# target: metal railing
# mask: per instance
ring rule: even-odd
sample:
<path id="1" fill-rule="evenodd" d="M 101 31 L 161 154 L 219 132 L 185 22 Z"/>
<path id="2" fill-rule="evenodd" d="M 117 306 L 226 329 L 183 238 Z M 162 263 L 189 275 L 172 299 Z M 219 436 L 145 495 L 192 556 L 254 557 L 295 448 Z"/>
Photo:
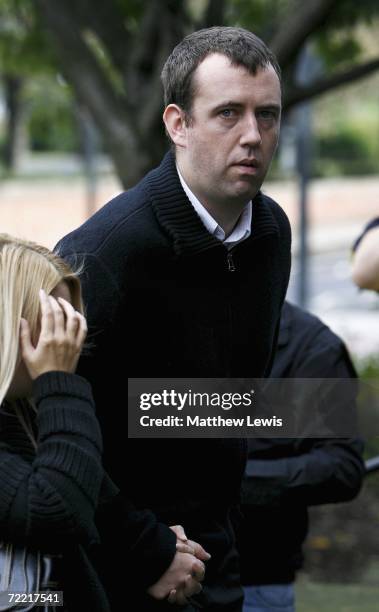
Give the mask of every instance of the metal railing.
<path id="1" fill-rule="evenodd" d="M 365 461 L 365 463 L 366 475 L 367 475 L 378 470 L 379 470 L 379 455 L 371 458 Z"/>

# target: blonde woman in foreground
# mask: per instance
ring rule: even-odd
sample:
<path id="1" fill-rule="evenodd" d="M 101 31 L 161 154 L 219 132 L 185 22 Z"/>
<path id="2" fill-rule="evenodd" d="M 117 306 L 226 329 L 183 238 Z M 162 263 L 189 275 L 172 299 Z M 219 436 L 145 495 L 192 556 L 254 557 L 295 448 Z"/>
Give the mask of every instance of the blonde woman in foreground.
<path id="1" fill-rule="evenodd" d="M 74 373 L 86 335 L 86 321 L 84 317 L 79 280 L 65 262 L 45 248 L 4 234 L 0 234 L 0 534 L 0 540 L 59 556 L 59 577 L 64 599 L 64 609 L 71 612 L 85 609 L 102 612 L 110 610 L 104 590 L 90 559 L 99 542 L 94 516 L 104 484 L 108 484 L 101 463 L 102 441 L 89 383 Z"/>

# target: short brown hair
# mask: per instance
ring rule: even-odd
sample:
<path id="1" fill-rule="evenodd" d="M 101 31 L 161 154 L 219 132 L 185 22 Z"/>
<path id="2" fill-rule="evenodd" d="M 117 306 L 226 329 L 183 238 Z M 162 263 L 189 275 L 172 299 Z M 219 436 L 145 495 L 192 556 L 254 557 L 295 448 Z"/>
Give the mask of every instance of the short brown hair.
<path id="1" fill-rule="evenodd" d="M 200 30 L 192 33 L 187 36 L 175 47 L 164 65 L 161 76 L 164 92 L 164 99 L 165 105 L 176 104 L 188 114 L 190 114 L 194 94 L 193 79 L 193 73 L 201 62 L 210 54 L 219 53 L 228 57 L 233 65 L 243 65 L 250 73 L 255 74 L 259 68 L 265 69 L 268 65 L 272 65 L 280 80 L 281 76 L 280 68 L 274 55 L 268 48 L 263 41 L 251 32 L 242 28 L 232 27 L 221 27 L 217 26 Z"/>

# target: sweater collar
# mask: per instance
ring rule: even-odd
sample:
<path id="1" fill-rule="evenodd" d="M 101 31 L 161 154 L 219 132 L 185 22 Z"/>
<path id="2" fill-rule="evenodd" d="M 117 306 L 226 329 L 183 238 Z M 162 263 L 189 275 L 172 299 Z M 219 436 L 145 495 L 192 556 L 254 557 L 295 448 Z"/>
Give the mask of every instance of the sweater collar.
<path id="1" fill-rule="evenodd" d="M 149 188 L 153 210 L 159 223 L 172 239 L 176 255 L 193 255 L 211 248 L 220 247 L 225 248 L 221 242 L 207 231 L 184 191 L 181 184 L 176 168 L 174 154 L 170 151 L 164 157 L 160 166 L 149 173 L 146 178 Z M 261 192 L 258 192 L 252 202 L 252 221 L 253 231 L 251 236 L 246 241 L 255 240 L 269 234 L 279 234 L 279 228 L 274 216 Z"/>

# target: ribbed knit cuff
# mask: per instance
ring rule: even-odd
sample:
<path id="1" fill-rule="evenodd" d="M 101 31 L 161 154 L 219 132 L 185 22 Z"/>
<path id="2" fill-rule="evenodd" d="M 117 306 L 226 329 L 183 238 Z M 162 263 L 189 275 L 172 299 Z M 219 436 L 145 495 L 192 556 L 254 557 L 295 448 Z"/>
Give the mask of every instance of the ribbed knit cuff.
<path id="1" fill-rule="evenodd" d="M 68 395 L 83 399 L 94 404 L 93 399 L 91 386 L 87 380 L 80 376 L 75 374 L 59 371 L 51 371 L 43 374 L 33 381 L 33 396 L 37 404 L 43 399 L 48 396 L 59 395 Z"/>
<path id="2" fill-rule="evenodd" d="M 19 461 L 15 461 L 11 453 L 6 458 L 2 459 L 0 474 L 0 521 L 3 521 L 7 519 L 9 514 L 9 509 L 20 485 L 27 477 L 30 468 L 27 462 Z"/>
<path id="3" fill-rule="evenodd" d="M 148 547 L 139 555 L 140 551 L 136 551 L 133 564 L 136 575 L 136 580 L 143 588 L 147 588 L 155 583 L 165 572 L 171 564 L 176 553 L 176 535 L 168 526 L 161 523 L 157 523 L 155 529 L 154 537 L 150 537 Z"/>
<path id="4" fill-rule="evenodd" d="M 97 499 L 103 475 L 103 469 L 101 465 L 101 459 L 100 455 L 86 453 L 80 446 L 76 446 L 72 443 L 56 441 L 51 442 L 46 441 L 34 463 L 37 469 L 41 466 L 64 474 L 84 491 L 91 504 L 94 504 L 93 500 Z"/>
<path id="5" fill-rule="evenodd" d="M 38 409 L 37 417 L 38 433 L 38 439 L 40 443 L 51 435 L 57 433 L 72 433 L 81 435 L 91 441 L 101 450 L 102 442 L 100 427 L 95 414 L 95 407 L 92 395 L 91 387 L 85 379 L 77 375 L 63 372 L 48 372 L 37 378 L 34 382 L 34 396 Z"/>

